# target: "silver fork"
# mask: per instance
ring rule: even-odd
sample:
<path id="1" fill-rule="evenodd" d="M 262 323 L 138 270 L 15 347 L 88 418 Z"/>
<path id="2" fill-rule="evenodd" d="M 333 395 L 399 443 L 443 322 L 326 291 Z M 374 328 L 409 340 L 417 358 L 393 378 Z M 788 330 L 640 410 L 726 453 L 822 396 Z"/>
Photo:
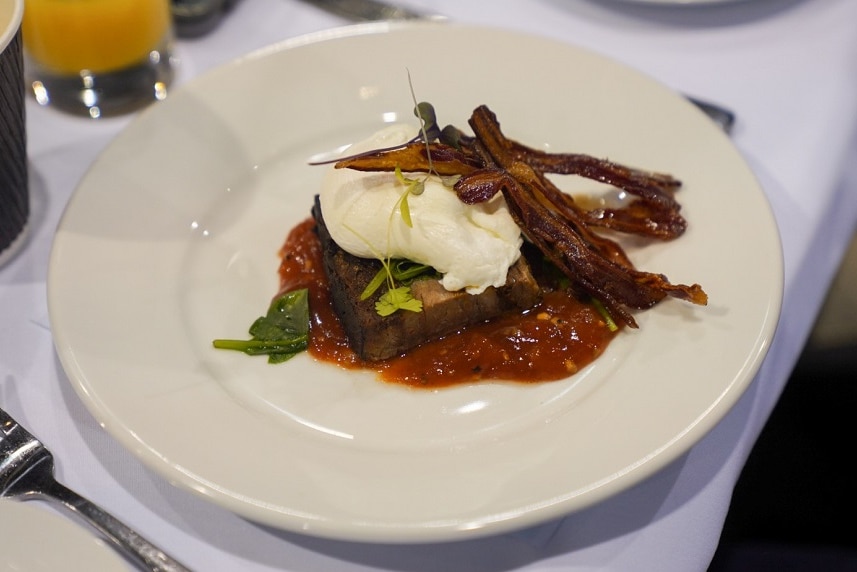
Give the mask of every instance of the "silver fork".
<path id="1" fill-rule="evenodd" d="M 143 570 L 174 572 L 189 570 L 127 526 L 95 504 L 61 484 L 54 478 L 54 462 L 52 454 L 40 441 L 0 408 L 0 497 L 8 497 L 20 500 L 41 499 L 55 502 L 81 518 L 113 544 L 113 546 Z"/>

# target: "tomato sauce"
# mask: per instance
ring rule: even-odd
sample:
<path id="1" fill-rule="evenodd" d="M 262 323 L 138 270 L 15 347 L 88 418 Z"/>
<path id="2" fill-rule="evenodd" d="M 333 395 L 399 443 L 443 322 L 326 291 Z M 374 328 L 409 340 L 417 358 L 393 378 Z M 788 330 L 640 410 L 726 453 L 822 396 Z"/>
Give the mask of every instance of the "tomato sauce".
<path id="1" fill-rule="evenodd" d="M 364 362 L 350 349 L 346 335 L 334 311 L 324 270 L 321 245 L 314 231 L 315 221 L 307 219 L 292 230 L 281 250 L 280 280 L 282 292 L 308 287 L 310 300 L 310 337 L 308 351 L 314 358 L 337 364 L 342 367 L 375 370 L 383 380 L 415 387 L 432 388 L 490 379 L 529 383 L 550 381 L 568 377 L 597 358 L 615 335 L 595 308 L 560 290 L 548 291 L 539 305 L 525 312 L 508 314 L 486 322 L 466 327 L 453 334 L 421 345 L 400 356 L 378 362 Z"/>

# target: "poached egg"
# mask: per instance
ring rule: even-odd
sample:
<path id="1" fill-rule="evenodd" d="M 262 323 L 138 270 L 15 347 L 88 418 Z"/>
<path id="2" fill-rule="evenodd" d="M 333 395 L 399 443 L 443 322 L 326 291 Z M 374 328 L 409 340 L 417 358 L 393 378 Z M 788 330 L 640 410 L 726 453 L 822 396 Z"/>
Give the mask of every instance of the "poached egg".
<path id="1" fill-rule="evenodd" d="M 408 187 L 391 172 L 362 172 L 331 167 L 325 176 L 320 192 L 320 204 L 325 223 L 334 241 L 344 250 L 355 256 L 375 259 L 402 258 L 431 266 L 443 275 L 441 281 L 446 290 L 453 291 L 464 289 L 471 294 L 479 294 L 490 286 L 499 287 L 505 284 L 508 268 L 518 260 L 523 240 L 520 230 L 509 213 L 504 199 L 499 193 L 489 201 L 475 205 L 467 205 L 460 201 L 452 188 L 446 185 L 439 177 L 422 173 L 403 173 L 407 179 L 425 180 L 422 194 L 409 194 L 407 201 L 412 226 L 408 226 L 401 213 L 401 200 Z M 348 149 L 348 155 L 402 144 L 412 139 L 418 131 L 416 127 L 403 124 L 392 124 Z"/>

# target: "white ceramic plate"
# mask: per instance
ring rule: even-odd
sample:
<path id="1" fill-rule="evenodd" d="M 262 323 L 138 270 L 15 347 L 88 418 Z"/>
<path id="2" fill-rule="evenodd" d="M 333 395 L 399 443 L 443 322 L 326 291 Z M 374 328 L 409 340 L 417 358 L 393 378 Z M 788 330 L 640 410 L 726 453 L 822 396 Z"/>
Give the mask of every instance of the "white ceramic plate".
<path id="1" fill-rule="evenodd" d="M 45 506 L 30 502 L 21 502 L 10 500 L 0 500 L 0 571 L 53 572 L 60 570 L 71 572 L 92 572 L 126 571 L 130 568 L 121 557 L 101 539 L 82 526 L 53 512 Z"/>
<path id="2" fill-rule="evenodd" d="M 568 45 L 514 33 L 445 25 L 383 25 L 335 30 L 285 43 L 203 76 L 135 120 L 104 152 L 78 187 L 59 226 L 51 259 L 48 291 L 51 320 L 58 353 L 79 396 L 110 433 L 162 476 L 250 519 L 291 530 L 344 539 L 395 542 L 455 539 L 504 531 L 556 517 L 602 500 L 653 473 L 698 441 L 732 406 L 756 372 L 774 331 L 781 297 L 781 254 L 777 231 L 763 193 L 729 140 L 693 106 L 663 86 L 619 64 Z M 538 147 L 587 153 L 677 175 L 686 183 L 679 196 L 691 228 L 679 241 L 632 252 L 638 266 L 667 274 L 674 282 L 701 282 L 712 300 L 706 309 L 670 301 L 640 316 L 640 331 L 623 333 L 593 366 L 569 380 L 529 386 L 491 382 L 428 392 L 383 384 L 367 373 L 346 372 L 303 356 L 280 366 L 210 347 L 214 337 L 242 337 L 277 289 L 278 250 L 291 226 L 306 218 L 323 171 L 304 162 L 308 156 L 366 136 L 393 119 L 413 121 L 407 69 L 419 98 L 434 103 L 440 122 L 465 126 L 471 110 L 485 102 L 496 112 L 507 135 Z"/>

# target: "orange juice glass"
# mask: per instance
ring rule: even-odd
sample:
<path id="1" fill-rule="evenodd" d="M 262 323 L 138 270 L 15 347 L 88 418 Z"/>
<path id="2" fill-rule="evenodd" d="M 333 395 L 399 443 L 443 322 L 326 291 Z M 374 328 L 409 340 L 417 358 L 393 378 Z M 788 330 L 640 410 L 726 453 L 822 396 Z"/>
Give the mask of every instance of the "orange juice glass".
<path id="1" fill-rule="evenodd" d="M 29 82 L 38 103 L 96 118 L 133 111 L 152 101 L 165 98 L 172 75 L 171 51 L 172 25 L 169 0 L 26 0 L 22 31 L 24 40 Z"/>

